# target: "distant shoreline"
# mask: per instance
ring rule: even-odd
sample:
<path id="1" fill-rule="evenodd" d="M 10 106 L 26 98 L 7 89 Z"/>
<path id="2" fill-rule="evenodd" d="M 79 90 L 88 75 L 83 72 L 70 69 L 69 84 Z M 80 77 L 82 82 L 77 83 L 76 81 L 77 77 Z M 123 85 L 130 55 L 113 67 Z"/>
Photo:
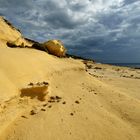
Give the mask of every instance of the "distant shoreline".
<path id="1" fill-rule="evenodd" d="M 128 67 L 138 69 L 140 69 L 140 63 L 106 63 L 108 64 L 117 66 Z"/>
<path id="2" fill-rule="evenodd" d="M 124 67 L 128 67 L 136 69 L 140 69 L 140 63 L 109 63 L 97 62 L 93 59 L 91 59 L 79 56 L 70 54 L 66 54 L 67 57 L 71 57 L 75 59 L 80 59 L 90 61 L 92 61 L 96 63 L 106 64 L 118 66 Z"/>

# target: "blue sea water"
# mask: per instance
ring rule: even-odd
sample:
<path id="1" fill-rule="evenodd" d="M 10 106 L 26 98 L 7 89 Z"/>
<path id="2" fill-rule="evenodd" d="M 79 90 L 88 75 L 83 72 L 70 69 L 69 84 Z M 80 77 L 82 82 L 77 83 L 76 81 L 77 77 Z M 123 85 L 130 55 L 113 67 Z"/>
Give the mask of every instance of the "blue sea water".
<path id="1" fill-rule="evenodd" d="M 109 64 L 118 66 L 122 66 L 134 68 L 140 68 L 140 63 L 109 63 Z"/>

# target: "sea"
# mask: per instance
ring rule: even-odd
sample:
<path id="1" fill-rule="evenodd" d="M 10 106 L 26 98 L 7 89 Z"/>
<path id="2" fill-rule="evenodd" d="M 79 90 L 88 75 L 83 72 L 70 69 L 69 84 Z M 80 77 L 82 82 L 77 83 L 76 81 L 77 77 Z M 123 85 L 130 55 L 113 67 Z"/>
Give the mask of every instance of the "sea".
<path id="1" fill-rule="evenodd" d="M 140 63 L 107 63 L 109 64 L 119 66 L 129 67 L 133 68 L 140 69 Z"/>

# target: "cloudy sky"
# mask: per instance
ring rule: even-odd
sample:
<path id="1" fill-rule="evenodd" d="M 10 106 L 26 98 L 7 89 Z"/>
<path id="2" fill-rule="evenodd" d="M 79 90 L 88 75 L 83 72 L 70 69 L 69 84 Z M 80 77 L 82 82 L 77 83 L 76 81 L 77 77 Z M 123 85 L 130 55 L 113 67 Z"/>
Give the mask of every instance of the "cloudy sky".
<path id="1" fill-rule="evenodd" d="M 59 39 L 63 41 L 69 53 L 85 57 L 94 59 L 100 62 L 140 62 L 140 0 L 0 0 L 0 15 L 4 16 L 9 20 L 17 27 L 19 28 L 26 37 L 42 42 L 51 39 Z"/>

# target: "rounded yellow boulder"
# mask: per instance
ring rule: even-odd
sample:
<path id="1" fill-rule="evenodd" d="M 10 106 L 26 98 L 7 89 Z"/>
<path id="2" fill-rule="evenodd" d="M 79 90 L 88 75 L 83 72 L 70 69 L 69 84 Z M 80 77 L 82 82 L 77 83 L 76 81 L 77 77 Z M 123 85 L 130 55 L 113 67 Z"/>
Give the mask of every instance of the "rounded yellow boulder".
<path id="1" fill-rule="evenodd" d="M 50 40 L 46 42 L 45 42 L 42 44 L 43 48 L 47 49 L 49 53 L 59 57 L 64 57 L 66 53 L 66 49 L 63 45 L 63 43 L 59 40 Z"/>

